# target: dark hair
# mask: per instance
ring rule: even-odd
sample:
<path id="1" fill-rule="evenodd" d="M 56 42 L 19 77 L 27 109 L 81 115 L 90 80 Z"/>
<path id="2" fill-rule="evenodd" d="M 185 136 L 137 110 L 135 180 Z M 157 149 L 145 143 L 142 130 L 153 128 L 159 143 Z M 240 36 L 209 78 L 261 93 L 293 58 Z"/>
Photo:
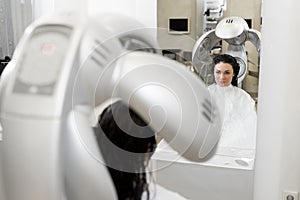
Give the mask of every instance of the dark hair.
<path id="1" fill-rule="evenodd" d="M 236 59 L 232 56 L 228 54 L 220 54 L 213 58 L 213 70 L 215 66 L 215 65 L 221 62 L 230 64 L 232 66 L 234 74 L 234 76 L 231 83 L 232 85 L 237 86 L 238 82 L 238 76 L 240 68 L 240 66 Z"/>
<path id="2" fill-rule="evenodd" d="M 98 125 L 96 129 L 97 140 L 102 154 L 115 186 L 119 200 L 140 200 L 145 191 L 149 200 L 149 193 L 147 180 L 147 176 L 145 169 L 151 156 L 156 147 L 156 139 L 153 130 L 146 124 L 144 120 L 125 104 L 119 101 L 105 108 L 99 118 Z M 140 135 L 140 137 L 132 136 L 135 135 Z"/>

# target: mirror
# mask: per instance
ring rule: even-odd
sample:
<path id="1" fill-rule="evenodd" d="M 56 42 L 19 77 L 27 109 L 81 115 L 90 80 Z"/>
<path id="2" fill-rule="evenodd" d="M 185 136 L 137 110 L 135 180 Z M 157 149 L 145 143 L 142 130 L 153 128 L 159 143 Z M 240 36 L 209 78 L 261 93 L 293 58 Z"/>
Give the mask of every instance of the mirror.
<path id="1" fill-rule="evenodd" d="M 253 182 L 256 145 L 256 119 L 252 117 L 247 126 L 251 130 L 251 141 L 244 145 L 249 138 L 246 138 L 242 143 L 238 140 L 234 141 L 237 137 L 239 127 L 235 127 L 223 134 L 228 138 L 218 143 L 218 149 L 212 159 L 204 163 L 190 163 L 183 159 L 164 143 L 158 144 L 158 150 L 154 158 L 155 164 L 159 170 L 157 170 L 156 174 L 158 182 L 177 192 L 191 199 L 203 198 L 212 200 L 227 199 L 236 200 L 240 199 L 247 200 L 252 200 L 253 194 Z M 172 58 L 180 62 L 179 55 L 186 59 L 179 50 L 192 51 L 193 47 L 187 46 L 188 42 L 184 42 L 193 40 L 195 44 L 202 35 L 215 28 L 219 21 L 225 18 L 235 16 L 242 17 L 250 28 L 259 31 L 261 30 L 261 0 L 247 0 L 242 2 L 237 0 L 228 0 L 224 7 L 223 16 L 219 19 L 207 15 L 212 11 L 207 9 L 205 3 L 217 3 L 223 1 L 215 0 L 195 0 L 185 1 L 185 5 L 179 6 L 180 2 L 172 3 L 167 0 L 159 0 L 158 9 L 158 27 L 167 29 L 164 22 L 168 15 L 178 15 L 189 16 L 191 21 L 191 32 L 196 34 L 187 34 L 179 36 L 169 35 L 166 32 L 157 34 L 159 43 L 163 49 L 172 49 Z M 258 91 L 260 64 L 259 56 L 255 46 L 250 42 L 247 41 L 245 45 L 248 69 L 240 87 L 252 97 L 255 103 L 251 108 L 255 113 L 258 97 Z M 228 46 L 228 42 L 224 41 L 216 41 L 214 49 L 206 54 L 205 48 L 211 48 L 212 37 L 203 41 L 202 52 L 200 56 L 207 58 L 215 55 L 224 53 Z M 206 67 L 197 70 L 199 77 L 208 85 L 214 83 L 214 75 L 211 64 L 212 59 L 203 60 L 208 63 Z M 225 174 L 235 178 L 228 184 Z M 173 175 L 182 181 L 182 185 L 171 176 Z M 204 176 L 206 181 L 203 185 L 200 181 Z M 196 12 L 195 19 L 192 14 L 188 14 L 188 8 L 190 13 Z M 186 171 L 191 172 L 192 176 L 186 176 Z M 224 126 L 230 126 L 235 123 L 230 124 L 223 122 Z M 231 145 L 239 141 L 239 145 Z M 235 189 L 239 186 L 239 192 Z M 240 189 L 241 181 L 243 185 Z M 196 11 L 190 8 L 196 8 Z M 219 9 L 211 9 L 214 11 Z M 168 52 L 167 56 L 171 56 Z M 187 64 L 185 61 L 181 63 Z M 232 174 L 228 175 L 229 171 Z M 218 191 L 216 195 L 216 188 Z"/>

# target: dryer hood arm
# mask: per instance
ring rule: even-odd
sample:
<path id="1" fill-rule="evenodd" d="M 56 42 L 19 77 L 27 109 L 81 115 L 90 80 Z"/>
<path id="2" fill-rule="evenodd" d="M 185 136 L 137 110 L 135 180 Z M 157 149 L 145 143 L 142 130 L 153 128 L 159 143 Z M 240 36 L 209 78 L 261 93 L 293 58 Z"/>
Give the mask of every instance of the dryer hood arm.
<path id="1" fill-rule="evenodd" d="M 182 65 L 174 61 L 165 58 L 159 55 L 151 54 L 143 52 L 130 52 L 119 59 L 114 63 L 112 68 L 105 70 L 98 82 L 95 95 L 96 105 L 111 97 L 120 98 L 144 118 L 157 133 L 168 141 L 172 147 L 182 155 L 191 160 L 198 161 L 202 159 L 206 159 L 218 141 L 221 127 L 221 117 L 203 82 L 194 74 Z"/>

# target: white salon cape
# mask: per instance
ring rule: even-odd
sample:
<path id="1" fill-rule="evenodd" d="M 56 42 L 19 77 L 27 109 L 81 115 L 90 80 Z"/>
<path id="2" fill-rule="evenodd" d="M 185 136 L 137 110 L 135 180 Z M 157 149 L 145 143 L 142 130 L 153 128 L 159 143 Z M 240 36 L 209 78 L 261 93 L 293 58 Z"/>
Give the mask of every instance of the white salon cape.
<path id="1" fill-rule="evenodd" d="M 256 128 L 257 116 L 255 108 L 255 103 L 249 94 L 240 88 L 230 85 L 225 87 L 221 87 L 217 84 L 213 84 L 207 87 L 212 97 L 215 101 L 221 113 L 223 114 L 224 118 L 222 125 L 221 136 L 218 145 L 220 147 L 225 147 L 247 149 L 255 149 L 256 139 Z"/>

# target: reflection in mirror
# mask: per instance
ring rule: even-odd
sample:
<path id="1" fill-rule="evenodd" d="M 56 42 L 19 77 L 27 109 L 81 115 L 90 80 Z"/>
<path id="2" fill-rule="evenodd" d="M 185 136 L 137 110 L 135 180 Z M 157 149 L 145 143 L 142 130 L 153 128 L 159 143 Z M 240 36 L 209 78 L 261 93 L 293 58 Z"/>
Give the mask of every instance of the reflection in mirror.
<path id="1" fill-rule="evenodd" d="M 257 99 L 258 76 L 259 68 L 260 45 L 261 35 L 259 31 L 250 28 L 245 20 L 240 17 L 232 16 L 234 17 L 227 17 L 220 21 L 215 28 L 204 34 L 198 39 L 193 48 L 193 55 L 192 57 L 193 63 L 198 69 L 200 73 L 200 78 L 208 85 L 215 83 L 213 72 L 212 59 L 217 55 L 226 53 L 235 57 L 240 66 L 240 69 L 238 75 L 238 87 L 242 88 L 250 94 L 255 99 Z"/>
<path id="2" fill-rule="evenodd" d="M 227 53 L 235 57 L 240 65 L 240 70 L 238 76 L 238 87 L 250 95 L 254 102 L 256 111 L 258 90 L 259 68 L 260 40 L 261 12 L 261 4 L 260 0 L 251 0 L 243 1 L 243 4 L 236 0 L 194 0 L 183 2 L 167 0 L 160 0 L 157 5 L 157 25 L 159 29 L 157 33 L 158 42 L 163 51 L 163 55 L 180 62 L 186 65 L 188 69 L 199 75 L 207 86 L 215 83 L 214 72 L 212 64 L 213 58 L 217 55 Z M 190 19 L 190 33 L 171 34 L 167 32 L 168 28 L 167 20 L 171 17 L 186 17 Z M 182 52 L 191 52 L 191 56 L 185 57 Z M 177 8 L 182 4 L 182 10 Z M 220 31 L 215 31 L 218 27 Z M 190 44 L 194 41 L 193 45 Z"/>
<path id="3" fill-rule="evenodd" d="M 257 104 L 258 94 L 259 64 L 260 45 L 256 44 L 254 34 L 259 33 L 261 26 L 261 0 L 249 0 L 241 2 L 237 0 L 227 0 L 226 9 L 222 18 L 223 19 L 218 20 L 214 28 L 224 19 L 237 16 L 243 20 L 244 27 L 247 27 L 250 31 L 246 34 L 240 34 L 240 36 L 236 35 L 234 40 L 224 34 L 225 35 L 219 35 L 225 38 L 215 44 L 211 44 L 209 48 L 205 49 L 210 53 L 206 61 L 202 62 L 197 59 L 199 55 L 193 53 L 193 62 L 197 67 L 200 72 L 200 78 L 208 85 L 215 83 L 212 62 L 213 57 L 219 54 L 229 53 L 235 57 L 239 57 L 238 61 L 243 67 L 244 73 L 239 73 L 239 87 L 251 96 L 255 103 L 255 110 Z M 214 39 L 218 34 L 209 33 L 212 29 L 199 36 L 198 40 L 206 34 L 208 36 L 201 39 L 210 38 Z M 239 39 L 248 39 L 238 49 L 235 43 L 240 43 Z M 230 24 L 235 22 L 229 19 L 226 23 L 223 24 L 223 28 Z M 232 33 L 232 31 L 227 29 L 225 33 Z M 252 128 L 256 123 L 255 119 Z M 256 137 L 256 131 L 254 130 L 254 134 Z M 235 45 L 229 45 L 234 43 Z M 238 53 L 239 51 L 244 53 Z M 196 58 L 196 63 L 194 60 Z"/>
<path id="4" fill-rule="evenodd" d="M 253 79 L 251 79 L 254 73 L 249 74 L 249 62 L 252 66 L 256 62 L 250 61 L 246 42 L 250 42 L 254 47 L 258 59 L 260 52 L 260 32 L 249 27 L 250 20 L 246 20 L 241 17 L 235 16 L 226 17 L 219 21 L 215 28 L 202 35 L 197 41 L 194 46 L 192 59 L 193 63 L 200 72 L 200 77 L 206 84 L 213 98 L 216 102 L 220 111 L 224 117 L 223 127 L 220 140 L 218 146 L 219 150 L 223 148 L 227 148 L 250 149 L 255 150 L 256 142 L 256 123 L 257 119 L 256 112 L 257 93 L 247 91 L 252 84 Z M 257 88 L 258 75 L 254 81 Z M 248 81 L 245 85 L 246 76 Z M 258 71 L 258 64 L 255 65 Z M 210 41 L 208 45 L 206 41 Z"/>
<path id="5" fill-rule="evenodd" d="M 219 106 L 222 114 L 226 116 L 223 122 L 224 128 L 216 150 L 213 157 L 209 161 L 198 163 L 192 163 L 185 160 L 177 154 L 163 141 L 159 143 L 157 150 L 152 159 L 158 169 L 155 174 L 158 183 L 190 199 L 202 199 L 217 200 L 221 199 L 240 200 L 253 200 L 253 183 L 256 142 L 256 108 L 259 72 L 259 46 L 255 40 L 255 34 L 260 31 L 261 15 L 260 10 L 261 4 L 260 0 L 246 0 L 242 2 L 238 0 L 229 0 L 221 7 L 224 11 L 223 16 L 218 19 L 208 14 L 214 14 L 214 7 L 209 8 L 206 3 L 221 3 L 227 1 L 219 0 L 196 0 L 196 6 L 197 10 L 196 19 L 191 25 L 192 30 L 196 25 L 196 37 L 189 35 L 195 41 L 192 51 L 192 63 L 199 76 L 207 86 L 215 83 L 215 79 L 213 67 L 213 58 L 219 54 L 230 53 L 235 57 L 240 57 L 239 63 L 243 64 L 243 69 L 239 79 L 239 89 L 228 88 L 234 92 L 228 94 L 225 90 L 218 90 L 215 88 L 211 88 L 214 99 Z M 217 25 L 221 20 L 233 16 L 239 16 L 242 21 L 242 32 L 247 25 L 251 31 L 248 30 L 246 34 L 236 35 L 237 40 L 231 40 L 230 37 L 220 39 L 214 31 Z M 178 13 L 178 5 L 170 0 L 160 0 L 158 6 L 158 26 L 163 25 L 164 19 L 164 15 Z M 182 37 L 164 34 L 158 34 L 158 40 L 163 48 L 165 46 L 170 49 L 183 49 L 185 43 Z M 243 41 L 239 48 L 235 48 L 237 43 L 244 38 L 252 41 Z M 222 101 L 227 94 L 232 101 Z M 232 177 L 229 185 L 228 183 L 228 176 Z M 191 172 L 192 176 L 187 176 L 187 172 Z M 204 176 L 206 181 L 200 181 Z M 171 55 L 175 59 L 179 56 Z M 218 192 L 216 192 L 216 186 L 218 186 Z M 249 32 L 252 36 L 248 38 Z M 163 6 L 164 1 L 167 5 Z M 231 23 L 232 19 L 227 22 Z"/>

